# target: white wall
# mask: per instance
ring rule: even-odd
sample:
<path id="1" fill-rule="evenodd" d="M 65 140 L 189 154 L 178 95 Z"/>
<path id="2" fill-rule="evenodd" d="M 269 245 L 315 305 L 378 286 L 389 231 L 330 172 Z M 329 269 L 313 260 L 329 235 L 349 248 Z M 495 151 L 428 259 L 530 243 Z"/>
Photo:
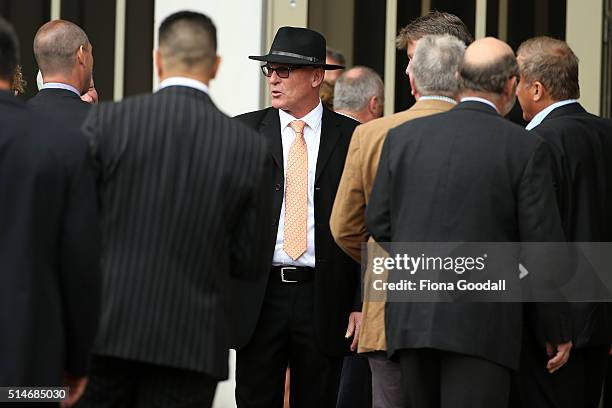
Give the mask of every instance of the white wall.
<path id="1" fill-rule="evenodd" d="M 566 40 L 579 59 L 579 79 L 581 95 L 580 100 L 585 109 L 591 113 L 599 115 L 600 111 L 601 89 L 602 82 L 601 77 L 602 51 L 601 43 L 602 39 L 602 26 L 603 0 L 567 0 Z"/>
<path id="2" fill-rule="evenodd" d="M 172 13 L 181 10 L 191 10 L 201 12 L 210 17 L 217 27 L 218 47 L 218 53 L 222 59 L 221 65 L 216 79 L 211 82 L 210 86 L 211 96 L 217 106 L 228 115 L 232 116 L 261 108 L 260 104 L 261 96 L 261 74 L 257 62 L 248 59 L 248 55 L 259 55 L 263 50 L 262 44 L 263 30 L 263 0 L 156 0 L 155 5 L 155 48 L 157 43 L 157 30 L 162 20 Z M 154 73 L 154 89 L 157 89 L 157 79 Z"/>

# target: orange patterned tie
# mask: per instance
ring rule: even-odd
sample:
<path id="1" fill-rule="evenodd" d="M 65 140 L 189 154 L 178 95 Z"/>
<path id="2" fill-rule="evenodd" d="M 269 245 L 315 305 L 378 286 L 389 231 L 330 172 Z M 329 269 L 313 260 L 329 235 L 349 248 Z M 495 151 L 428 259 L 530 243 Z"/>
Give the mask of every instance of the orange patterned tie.
<path id="1" fill-rule="evenodd" d="M 290 148 L 288 156 L 286 181 L 285 202 L 284 240 L 283 247 L 284 251 L 294 260 L 298 259 L 307 249 L 308 186 L 308 156 L 307 147 L 303 133 L 305 122 L 298 120 L 290 122 L 289 126 L 293 129 L 296 135 L 295 139 Z"/>

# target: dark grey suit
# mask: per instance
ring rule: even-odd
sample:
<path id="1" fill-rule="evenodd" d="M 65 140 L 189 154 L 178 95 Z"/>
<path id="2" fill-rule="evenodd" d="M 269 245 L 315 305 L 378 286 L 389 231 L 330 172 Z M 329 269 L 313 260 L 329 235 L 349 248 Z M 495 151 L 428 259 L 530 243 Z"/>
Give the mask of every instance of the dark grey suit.
<path id="1" fill-rule="evenodd" d="M 263 176 L 267 154 L 265 143 L 252 131 L 221 113 L 205 92 L 184 86 L 171 86 L 151 95 L 134 97 L 117 104 L 102 104 L 93 108 L 84 125 L 97 166 L 103 237 L 103 312 L 94 352 L 98 356 L 134 361 L 181 371 L 205 374 L 216 381 L 228 376 L 229 322 L 225 313 L 228 306 L 227 289 L 230 275 L 239 278 L 257 278 L 261 272 L 256 261 L 261 252 L 256 235 L 261 223 L 269 225 L 270 221 L 262 212 L 254 188 Z M 104 387 L 100 385 L 97 394 L 104 395 Z M 139 374 L 146 376 L 144 367 Z"/>
<path id="2" fill-rule="evenodd" d="M 479 102 L 463 102 L 450 111 L 431 117 L 413 120 L 390 131 L 382 151 L 379 168 L 366 215 L 368 230 L 378 242 L 559 242 L 564 240 L 559 216 L 556 210 L 549 148 L 542 140 L 500 117 L 493 108 Z M 408 349 L 430 349 L 442 351 L 440 356 L 425 356 L 443 368 L 447 354 L 473 357 L 476 365 L 487 363 L 516 370 L 519 361 L 522 312 L 520 303 L 421 303 L 387 302 L 385 324 L 389 354 Z M 564 319 L 538 321 L 545 337 L 554 344 L 570 338 Z M 470 376 L 469 359 L 463 358 L 448 364 Z M 509 375 L 499 375 L 507 385 L 497 393 L 500 397 L 508 393 Z M 468 403 L 459 399 L 452 402 L 458 407 Z M 460 388 L 448 386 L 451 394 Z M 494 366 L 481 370 L 491 373 Z M 454 395 L 445 395 L 451 402 Z M 491 390 L 481 383 L 485 392 Z"/>
<path id="3" fill-rule="evenodd" d="M 50 117 L 66 126 L 70 126 L 79 129 L 83 123 L 92 105 L 81 100 L 80 97 L 70 90 L 49 88 L 40 90 L 35 96 L 28 100 L 27 104 L 35 111 L 46 116 Z"/>
<path id="4" fill-rule="evenodd" d="M 79 377 L 87 374 L 89 356 L 97 327 L 101 286 L 99 264 L 99 233 L 94 178 L 89 166 L 86 140 L 82 135 L 36 113 L 8 92 L 0 91 L 0 328 L 0 386 L 62 386 L 64 371 Z"/>
<path id="5" fill-rule="evenodd" d="M 612 121 L 589 114 L 578 102 L 556 108 L 532 131 L 550 143 L 555 160 L 558 190 L 558 203 L 567 241 L 584 242 L 612 242 L 612 167 L 609 163 L 612 156 Z M 582 408 L 596 408 L 599 404 L 601 390 L 607 365 L 609 347 L 612 342 L 612 308 L 610 303 L 576 303 L 571 304 L 573 350 L 569 362 L 554 375 L 549 375 L 541 362 L 545 358 L 543 350 L 535 348 L 532 333 L 525 331 L 524 346 L 521 361 L 521 369 L 517 377 L 523 406 Z M 581 295 L 583 299 L 609 298 L 610 294 L 584 258 L 578 257 L 578 273 L 564 288 L 571 295 Z"/>

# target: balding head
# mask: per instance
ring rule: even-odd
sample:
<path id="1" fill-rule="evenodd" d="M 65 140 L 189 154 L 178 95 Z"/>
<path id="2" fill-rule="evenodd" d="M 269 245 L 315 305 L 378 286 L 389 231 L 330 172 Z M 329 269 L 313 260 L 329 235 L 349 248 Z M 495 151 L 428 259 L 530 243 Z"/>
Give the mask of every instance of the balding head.
<path id="1" fill-rule="evenodd" d="M 363 123 L 381 116 L 383 112 L 384 104 L 384 85 L 381 78 L 373 69 L 363 66 L 356 66 L 343 73 L 336 81 L 334 89 L 334 110 L 338 112 L 342 112 L 351 116 Z"/>
<path id="2" fill-rule="evenodd" d="M 504 42 L 495 38 L 489 37 L 477 40 L 467 47 L 464 56 L 462 67 L 460 72 L 464 90 L 469 90 L 489 93 L 500 94 L 504 92 L 504 88 L 507 82 L 510 78 L 519 74 L 518 67 L 513 50 Z"/>
<path id="3" fill-rule="evenodd" d="M 77 63 L 76 56 L 81 47 L 86 51 L 90 51 L 91 47 L 87 36 L 81 28 L 70 22 L 62 20 L 54 20 L 45 24 L 38 30 L 34 39 L 34 55 L 44 78 L 59 74 L 65 75 L 69 75 Z"/>
<path id="4" fill-rule="evenodd" d="M 162 22 L 159 29 L 159 54 L 162 60 L 157 62 L 167 74 L 169 70 L 175 74 L 193 72 L 197 74 L 216 70 L 215 66 L 217 62 L 217 45 L 216 28 L 211 19 L 203 14 L 189 11 L 181 11 L 171 15 Z M 164 76 L 164 72 L 160 72 L 160 76 Z"/>

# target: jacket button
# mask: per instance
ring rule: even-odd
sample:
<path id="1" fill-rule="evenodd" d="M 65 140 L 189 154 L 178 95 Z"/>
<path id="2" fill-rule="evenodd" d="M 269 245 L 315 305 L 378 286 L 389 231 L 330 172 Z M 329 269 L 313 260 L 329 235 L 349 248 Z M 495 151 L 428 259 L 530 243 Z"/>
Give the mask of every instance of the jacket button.
<path id="1" fill-rule="evenodd" d="M 281 189 L 281 185 L 279 184 L 275 184 L 274 187 L 275 191 L 280 191 Z"/>
<path id="2" fill-rule="evenodd" d="M 272 222 L 272 226 L 276 226 L 278 221 L 279 220 L 273 220 Z"/>

